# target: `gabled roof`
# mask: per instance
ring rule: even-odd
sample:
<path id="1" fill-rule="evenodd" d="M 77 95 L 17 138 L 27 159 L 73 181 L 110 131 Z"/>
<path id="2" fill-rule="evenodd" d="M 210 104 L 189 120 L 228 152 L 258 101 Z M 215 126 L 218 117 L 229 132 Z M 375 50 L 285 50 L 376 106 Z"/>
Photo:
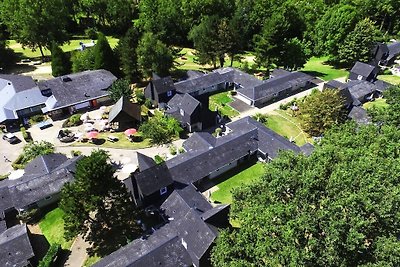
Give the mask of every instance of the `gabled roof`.
<path id="1" fill-rule="evenodd" d="M 155 161 L 151 158 L 141 153 L 137 152 L 137 156 L 139 171 L 141 171 L 141 172 L 145 170 L 155 166 L 157 165 Z"/>
<path id="2" fill-rule="evenodd" d="M 345 84 L 339 81 L 335 80 L 331 80 L 329 81 L 324 85 L 328 88 L 336 89 L 340 89 L 344 87 L 345 85 Z"/>
<path id="3" fill-rule="evenodd" d="M 216 144 L 216 138 L 209 133 L 207 132 L 195 132 L 183 143 L 183 147 L 188 151 L 193 151 L 213 148 Z"/>
<path id="4" fill-rule="evenodd" d="M 14 88 L 16 92 L 16 93 L 31 89 L 36 87 L 37 86 L 34 80 L 30 76 L 16 75 L 0 74 L 0 79 L 3 79 L 9 82 Z"/>
<path id="5" fill-rule="evenodd" d="M 185 114 L 189 115 L 189 116 L 193 114 L 196 109 L 201 105 L 201 103 L 189 94 L 186 93 L 182 95 L 177 94 L 168 102 L 168 106 L 172 109 L 176 108 L 176 109 L 180 110 L 181 109 L 183 110 Z"/>
<path id="6" fill-rule="evenodd" d="M 225 81 L 222 76 L 218 73 L 214 72 L 212 72 L 196 78 L 195 78 L 182 81 L 175 83 L 175 85 L 176 91 L 182 94 L 187 93 L 192 93 L 199 90 L 220 84 L 224 83 Z"/>
<path id="7" fill-rule="evenodd" d="M 40 90 L 46 90 L 50 89 L 53 95 L 48 99 L 54 98 L 56 101 L 46 103 L 46 108 L 43 110 L 46 112 L 57 109 L 70 106 L 109 95 L 107 90 L 117 78 L 110 72 L 106 70 L 101 69 L 99 70 L 86 71 L 67 75 L 40 82 L 38 83 Z"/>
<path id="8" fill-rule="evenodd" d="M 376 80 L 374 83 L 376 87 L 377 90 L 381 92 L 383 92 L 389 88 L 393 86 L 394 85 L 387 82 L 380 80 Z"/>
<path id="9" fill-rule="evenodd" d="M 220 73 L 223 78 L 224 78 L 226 82 L 234 83 L 241 88 L 253 88 L 263 83 L 264 82 L 254 76 L 244 72 L 238 69 L 230 67 L 228 67 L 224 68 L 218 69 L 214 71 Z"/>
<path id="10" fill-rule="evenodd" d="M 160 78 L 153 80 L 152 81 L 153 86 L 155 91 L 159 94 L 166 93 L 167 91 L 171 91 L 175 90 L 175 87 L 172 78 L 169 76 L 161 78 Z"/>
<path id="11" fill-rule="evenodd" d="M 161 163 L 146 169 L 144 171 L 134 174 L 134 178 L 137 184 L 143 195 L 148 196 L 158 191 L 162 188 L 167 187 L 173 183 L 173 181 L 170 172 L 167 167 L 165 163 Z"/>
<path id="12" fill-rule="evenodd" d="M 357 124 L 361 125 L 365 125 L 371 123 L 371 120 L 367 113 L 367 112 L 364 108 L 360 107 L 354 106 L 348 115 L 348 117 L 354 120 Z"/>
<path id="13" fill-rule="evenodd" d="M 393 57 L 393 56 L 397 56 L 400 55 L 400 42 L 398 41 L 391 43 L 387 45 L 389 51 L 389 55 Z"/>
<path id="14" fill-rule="evenodd" d="M 206 211 L 202 214 L 201 213 L 201 218 L 206 222 L 208 223 L 212 220 L 214 216 L 218 216 L 217 215 L 225 210 L 230 208 L 230 205 L 228 204 L 222 204 L 224 205 L 219 205 L 210 209 Z"/>
<path id="15" fill-rule="evenodd" d="M 352 73 L 357 74 L 355 75 L 360 75 L 364 77 L 369 77 L 372 73 L 377 74 L 377 68 L 376 66 L 361 62 L 357 61 L 350 71 Z"/>
<path id="16" fill-rule="evenodd" d="M 356 100 L 356 99 L 360 101 L 366 96 L 370 95 L 375 92 L 377 91 L 377 90 L 376 86 L 372 83 L 367 81 L 361 80 L 354 80 L 347 83 L 346 84 L 346 89 L 347 87 L 354 100 Z"/>
<path id="17" fill-rule="evenodd" d="M 62 164 L 68 160 L 68 159 L 65 155 L 58 153 L 53 153 L 51 154 L 38 156 L 33 160 L 27 164 L 24 170 L 24 175 L 43 175 L 51 173 L 51 172 L 57 168 Z"/>
<path id="18" fill-rule="evenodd" d="M 34 253 L 30 242 L 26 225 L 22 224 L 23 225 L 16 225 L 8 229 L 0 234 L 0 266 L 16 266 L 20 267 L 24 266 L 28 266 L 30 258 L 34 257 Z"/>
<path id="19" fill-rule="evenodd" d="M 282 69 L 277 68 L 275 69 L 271 72 L 270 76 L 273 77 L 285 76 L 290 74 L 290 71 L 289 71 Z"/>
<path id="20" fill-rule="evenodd" d="M 109 122 L 118 121 L 118 115 L 122 113 L 124 113 L 136 120 L 139 121 L 141 120 L 141 106 L 137 103 L 132 103 L 127 97 L 123 96 L 117 101 L 111 109 L 109 113 L 109 117 L 108 120 Z"/>

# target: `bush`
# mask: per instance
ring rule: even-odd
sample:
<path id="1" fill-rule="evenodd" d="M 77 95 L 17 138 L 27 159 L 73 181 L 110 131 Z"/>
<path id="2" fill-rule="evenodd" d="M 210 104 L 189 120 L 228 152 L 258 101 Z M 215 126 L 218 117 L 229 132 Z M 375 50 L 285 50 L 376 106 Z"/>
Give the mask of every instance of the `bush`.
<path id="1" fill-rule="evenodd" d="M 32 209 L 31 209 L 20 212 L 17 216 L 17 218 L 25 223 L 33 222 L 37 221 L 38 218 L 39 220 L 40 214 L 41 214 L 39 209 L 34 209 L 36 208 Z"/>
<path id="2" fill-rule="evenodd" d="M 71 156 L 74 157 L 82 155 L 82 152 L 78 150 L 71 150 Z"/>
<path id="3" fill-rule="evenodd" d="M 171 145 L 169 148 L 169 150 L 171 154 L 172 155 L 176 155 L 177 153 L 177 147 L 175 145 Z"/>
<path id="4" fill-rule="evenodd" d="M 24 169 L 25 166 L 24 166 L 23 162 L 24 158 L 24 154 L 22 154 L 17 157 L 17 158 L 13 163 L 12 161 L 12 165 L 13 169 L 17 170 L 18 169 Z"/>
<path id="5" fill-rule="evenodd" d="M 392 73 L 390 69 L 386 69 L 383 71 L 383 75 L 392 75 Z"/>
<path id="6" fill-rule="evenodd" d="M 35 115 L 30 118 L 30 121 L 33 123 L 37 123 L 41 122 L 45 120 L 45 115 L 41 114 L 37 114 L 39 115 Z"/>
<path id="7" fill-rule="evenodd" d="M 219 128 L 216 128 L 213 134 L 213 136 L 217 137 L 222 135 L 222 129 L 218 127 Z"/>
<path id="8" fill-rule="evenodd" d="M 89 28 L 85 30 L 85 34 L 89 39 L 93 40 L 97 40 L 98 36 L 98 33 L 96 29 L 94 28 Z"/>
<path id="9" fill-rule="evenodd" d="M 157 164 L 161 164 L 161 163 L 165 162 L 165 157 L 159 156 L 161 155 L 156 155 L 154 158 L 154 159 Z"/>
<path id="10" fill-rule="evenodd" d="M 7 173 L 7 174 L 0 175 L 0 181 L 6 179 L 7 179 L 10 174 L 11 173 Z"/>
<path id="11" fill-rule="evenodd" d="M 183 147 L 179 147 L 178 152 L 181 154 L 185 152 L 185 149 Z"/>
<path id="12" fill-rule="evenodd" d="M 269 117 L 265 114 L 260 113 L 256 113 L 253 117 L 253 119 L 254 119 L 259 122 L 262 123 L 266 123 L 268 118 Z"/>
<path id="13" fill-rule="evenodd" d="M 21 127 L 20 130 L 25 141 L 28 142 L 32 141 L 32 138 L 31 137 L 26 130 L 26 129 L 25 127 Z"/>
<path id="14" fill-rule="evenodd" d="M 48 267 L 53 266 L 53 264 L 57 258 L 58 254 L 61 249 L 61 248 L 60 244 L 52 244 L 46 254 L 43 259 L 39 262 L 38 267 Z"/>
<path id="15" fill-rule="evenodd" d="M 230 90 L 230 94 L 233 96 L 237 94 L 237 91 L 236 90 L 232 90 L 231 92 Z"/>
<path id="16" fill-rule="evenodd" d="M 134 91 L 135 93 L 137 103 L 141 104 L 141 105 L 145 103 L 146 101 L 146 100 L 143 90 L 139 89 L 137 89 Z"/>
<path id="17" fill-rule="evenodd" d="M 66 119 L 62 125 L 63 128 L 69 127 L 78 126 L 82 124 L 82 120 L 81 122 L 80 117 L 83 115 L 81 114 L 75 114 Z"/>
<path id="18" fill-rule="evenodd" d="M 144 103 L 145 107 L 149 108 L 147 109 L 152 109 L 153 107 L 152 101 L 150 99 L 146 99 Z"/>

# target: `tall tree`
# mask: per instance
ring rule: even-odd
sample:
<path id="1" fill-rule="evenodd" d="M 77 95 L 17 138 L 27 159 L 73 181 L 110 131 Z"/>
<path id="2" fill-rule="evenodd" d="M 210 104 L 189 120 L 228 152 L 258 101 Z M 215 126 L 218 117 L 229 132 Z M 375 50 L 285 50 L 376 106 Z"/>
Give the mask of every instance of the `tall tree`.
<path id="1" fill-rule="evenodd" d="M 3 36 L 3 32 L 0 31 L 0 73 L 2 69 L 5 69 L 13 65 L 16 61 L 16 56 L 12 49 L 8 48 L 8 44 L 5 37 Z M 0 26 L 1 28 L 1 24 Z"/>
<path id="2" fill-rule="evenodd" d="M 88 250 L 91 255 L 95 253 L 100 256 L 105 256 L 138 237 L 141 232 L 141 229 L 136 222 L 140 213 L 137 209 L 134 208 L 134 204 L 124 185 L 114 176 L 115 171 L 113 167 L 109 162 L 109 156 L 106 151 L 100 150 L 92 152 L 90 156 L 86 156 L 77 162 L 74 181 L 65 185 L 62 190 L 60 206 L 64 212 L 65 230 L 65 238 L 70 239 L 78 235 L 84 236 L 85 240 L 93 245 Z"/>
<path id="3" fill-rule="evenodd" d="M 306 97 L 303 101 L 299 103 L 299 109 L 301 113 L 302 122 L 302 126 L 305 132 L 306 132 L 313 136 L 319 136 L 325 132 L 325 131 L 333 126 L 342 122 L 346 119 L 346 110 L 344 106 L 345 102 L 343 98 L 340 94 L 338 90 L 326 89 L 321 92 L 317 91 Z"/>
<path id="4" fill-rule="evenodd" d="M 373 48 L 376 43 L 382 36 L 379 30 L 375 27 L 374 22 L 367 18 L 357 23 L 353 31 L 350 32 L 346 37 L 343 44 L 340 45 L 337 57 L 333 60 L 340 64 L 348 67 L 352 66 L 356 61 L 369 62 L 372 56 L 371 52 Z"/>
<path id="5" fill-rule="evenodd" d="M 119 79 L 115 81 L 109 90 L 110 96 L 111 99 L 115 102 L 117 102 L 120 98 L 124 96 L 131 100 L 133 92 L 132 90 L 131 90 L 129 81 L 125 79 Z"/>
<path id="6" fill-rule="evenodd" d="M 171 142 L 173 138 L 178 136 L 182 130 L 179 122 L 175 118 L 168 116 L 164 115 L 160 112 L 156 112 L 154 116 L 147 121 L 142 124 L 139 129 L 142 133 L 143 137 L 151 139 L 152 144 L 163 144 Z"/>
<path id="7" fill-rule="evenodd" d="M 372 118 L 373 122 L 374 122 L 380 125 L 392 125 L 400 128 L 400 86 L 394 86 L 384 91 L 384 97 L 388 106 L 382 107 L 376 107 L 369 110 L 368 111 Z"/>
<path id="8" fill-rule="evenodd" d="M 114 74 L 114 75 L 118 75 L 119 73 L 119 67 L 118 60 L 110 46 L 107 39 L 103 33 L 99 33 L 98 35 L 98 39 L 94 49 L 95 58 L 94 65 L 95 69 L 104 69 L 108 70 Z"/>
<path id="9" fill-rule="evenodd" d="M 89 70 L 94 70 L 95 68 L 95 49 L 86 49 L 83 51 L 77 51 L 73 53 L 72 60 L 72 70 L 74 73 Z"/>
<path id="10" fill-rule="evenodd" d="M 12 36 L 14 38 L 24 46 L 26 46 L 33 50 L 39 49 L 43 58 L 44 58 L 43 48 L 51 49 L 52 42 L 62 43 L 68 39 L 66 28 L 69 14 L 63 0 L 3 0 L 1 4 L 0 13 L 0 20 L 6 25 Z"/>
<path id="11" fill-rule="evenodd" d="M 51 53 L 51 60 L 52 74 L 55 78 L 56 77 L 64 75 L 71 73 L 72 65 L 69 56 L 65 53 L 63 51 L 56 43 L 53 43 Z"/>
<path id="12" fill-rule="evenodd" d="M 153 34 L 151 33 L 145 33 L 140 41 L 137 49 L 138 63 L 139 68 L 145 76 L 150 77 L 152 74 L 154 72 L 162 76 L 168 75 L 170 70 L 173 66 L 173 54 L 170 49 Z"/>
<path id="13" fill-rule="evenodd" d="M 357 127 L 353 122 L 327 132 L 322 141 L 309 157 L 287 153 L 283 153 L 265 168 L 265 174 L 261 181 L 234 191 L 230 215 L 241 227 L 224 231 L 217 240 L 217 244 L 212 253 L 213 266 L 325 266 L 329 267 L 340 266 L 398 266 L 400 262 L 400 253 L 397 245 L 400 228 L 400 216 L 398 210 L 400 203 L 400 160 L 399 156 L 400 138 L 400 131 L 394 127 L 377 127 L 373 125 L 365 127 Z"/>
<path id="14" fill-rule="evenodd" d="M 126 79 L 132 82 L 139 80 L 141 75 L 138 69 L 138 59 L 137 55 L 136 50 L 138 46 L 140 38 L 140 34 L 136 27 L 131 27 L 127 32 L 124 37 L 120 39 L 117 48 L 116 46 L 116 51 L 119 57 L 120 64 L 121 62 L 122 71 Z"/>

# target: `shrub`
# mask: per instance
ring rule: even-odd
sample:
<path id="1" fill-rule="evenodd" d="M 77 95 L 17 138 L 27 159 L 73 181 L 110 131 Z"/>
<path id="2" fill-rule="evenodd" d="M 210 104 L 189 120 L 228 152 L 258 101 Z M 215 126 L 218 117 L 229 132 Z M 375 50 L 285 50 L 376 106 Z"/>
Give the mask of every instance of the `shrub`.
<path id="1" fill-rule="evenodd" d="M 137 103 L 141 104 L 141 105 L 145 103 L 146 101 L 146 100 L 143 90 L 139 89 L 137 89 L 133 92 L 135 93 Z"/>
<path id="2" fill-rule="evenodd" d="M 24 169 L 24 165 L 23 162 L 24 158 L 24 154 L 20 154 L 15 161 L 11 164 L 13 168 L 13 169 L 17 170 L 18 169 Z"/>
<path id="3" fill-rule="evenodd" d="M 169 150 L 171 154 L 172 155 L 176 155 L 177 153 L 177 147 L 175 145 L 171 145 L 169 148 Z"/>
<path id="4" fill-rule="evenodd" d="M 38 220 L 40 216 L 40 211 L 41 210 L 33 208 L 35 209 L 31 209 L 20 212 L 17 216 L 17 218 L 25 223 L 34 222 Z"/>
<path id="5" fill-rule="evenodd" d="M 34 123 L 38 123 L 44 121 L 45 119 L 45 115 L 41 114 L 37 114 L 39 115 L 35 115 L 30 118 L 30 121 Z"/>
<path id="6" fill-rule="evenodd" d="M 222 129 L 218 127 L 219 128 L 216 128 L 213 134 L 215 137 L 221 136 L 222 134 Z"/>
<path id="7" fill-rule="evenodd" d="M 48 267 L 53 266 L 53 264 L 57 258 L 59 252 L 61 248 L 60 244 L 52 244 L 46 254 L 43 259 L 39 262 L 38 267 Z"/>
<path id="8" fill-rule="evenodd" d="M 385 69 L 383 72 L 384 75 L 392 75 L 392 73 L 390 69 Z"/>
<path id="9" fill-rule="evenodd" d="M 150 99 L 146 99 L 144 103 L 145 107 L 147 107 L 149 109 L 153 108 L 153 105 L 151 100 Z"/>
<path id="10" fill-rule="evenodd" d="M 98 36 L 97 30 L 94 28 L 89 28 L 85 30 L 85 34 L 89 39 L 93 40 L 97 40 Z"/>
<path id="11" fill-rule="evenodd" d="M 178 152 L 181 154 L 185 152 L 185 149 L 183 147 L 179 147 Z"/>
<path id="12" fill-rule="evenodd" d="M 262 123 L 266 123 L 268 118 L 269 117 L 265 114 L 260 113 L 256 113 L 253 117 L 253 119 L 254 119 L 259 122 Z"/>
<path id="13" fill-rule="evenodd" d="M 157 164 L 161 164 L 161 163 L 165 162 L 166 159 L 165 156 L 156 155 L 154 158 L 154 159 Z"/>
<path id="14" fill-rule="evenodd" d="M 63 128 L 77 126 L 78 126 L 83 123 L 82 122 L 80 119 L 80 117 L 83 115 L 81 114 L 75 114 L 66 119 L 62 125 Z"/>
<path id="15" fill-rule="evenodd" d="M 230 90 L 230 94 L 233 96 L 237 94 L 237 91 L 236 90 L 232 90 L 231 92 Z"/>
<path id="16" fill-rule="evenodd" d="M 0 181 L 6 179 L 7 179 L 10 174 L 11 173 L 7 173 L 7 174 L 0 175 Z"/>
<path id="17" fill-rule="evenodd" d="M 71 150 L 71 156 L 74 157 L 79 156 L 83 153 L 81 151 L 77 150 Z"/>

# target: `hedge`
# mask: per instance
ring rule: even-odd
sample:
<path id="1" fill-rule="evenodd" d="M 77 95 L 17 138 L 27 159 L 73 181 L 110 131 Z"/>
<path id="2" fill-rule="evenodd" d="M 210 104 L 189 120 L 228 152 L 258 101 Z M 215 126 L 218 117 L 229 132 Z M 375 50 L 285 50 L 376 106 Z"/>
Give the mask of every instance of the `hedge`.
<path id="1" fill-rule="evenodd" d="M 43 259 L 39 262 L 38 267 L 48 267 L 52 266 L 56 259 L 61 248 L 60 244 L 52 244 L 46 254 Z"/>
<path id="2" fill-rule="evenodd" d="M 83 115 L 81 114 L 75 114 L 66 119 L 62 125 L 63 128 L 69 127 L 78 126 L 82 124 L 82 122 L 80 118 Z"/>
<path id="3" fill-rule="evenodd" d="M 18 169 L 24 169 L 25 165 L 24 167 L 24 164 L 22 164 L 24 158 L 24 154 L 22 154 L 24 153 L 20 154 L 17 158 L 12 164 L 13 169 L 17 170 Z"/>

